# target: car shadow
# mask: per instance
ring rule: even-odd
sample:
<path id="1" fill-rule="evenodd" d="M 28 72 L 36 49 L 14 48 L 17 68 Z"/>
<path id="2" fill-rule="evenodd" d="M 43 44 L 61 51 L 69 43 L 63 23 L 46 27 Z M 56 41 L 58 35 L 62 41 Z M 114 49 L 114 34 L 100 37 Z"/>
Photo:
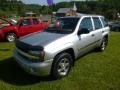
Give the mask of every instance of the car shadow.
<path id="1" fill-rule="evenodd" d="M 30 75 L 27 73 L 21 68 L 19 66 L 14 60 L 12 57 L 10 58 L 9 58 L 5 60 L 0 60 L 0 80 L 1 80 L 8 83 L 21 86 L 27 85 L 31 85 L 37 83 L 47 81 L 52 81 L 53 79 L 49 76 L 41 76 L 43 77 L 39 76 L 41 77 Z"/>

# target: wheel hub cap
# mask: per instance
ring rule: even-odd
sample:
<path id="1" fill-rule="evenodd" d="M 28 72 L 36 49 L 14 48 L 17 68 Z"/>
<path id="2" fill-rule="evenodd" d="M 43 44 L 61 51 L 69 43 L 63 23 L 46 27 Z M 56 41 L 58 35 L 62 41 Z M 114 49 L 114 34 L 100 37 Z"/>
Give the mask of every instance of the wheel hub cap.
<path id="1" fill-rule="evenodd" d="M 58 73 L 63 76 L 66 75 L 68 71 L 70 66 L 69 61 L 67 58 L 65 58 L 61 60 L 58 66 Z"/>
<path id="2" fill-rule="evenodd" d="M 14 35 L 9 35 L 8 38 L 9 41 L 14 41 L 15 39 Z"/>

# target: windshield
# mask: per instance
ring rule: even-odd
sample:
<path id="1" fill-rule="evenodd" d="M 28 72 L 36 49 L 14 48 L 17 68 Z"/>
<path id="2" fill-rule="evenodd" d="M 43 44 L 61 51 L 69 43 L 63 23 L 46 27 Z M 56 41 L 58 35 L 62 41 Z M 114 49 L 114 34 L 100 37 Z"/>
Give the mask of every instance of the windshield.
<path id="1" fill-rule="evenodd" d="M 79 19 L 80 18 L 60 18 L 58 19 L 57 19 L 55 23 L 50 24 L 46 30 L 44 31 L 48 32 L 55 33 L 68 34 L 73 32 L 74 31 Z"/>

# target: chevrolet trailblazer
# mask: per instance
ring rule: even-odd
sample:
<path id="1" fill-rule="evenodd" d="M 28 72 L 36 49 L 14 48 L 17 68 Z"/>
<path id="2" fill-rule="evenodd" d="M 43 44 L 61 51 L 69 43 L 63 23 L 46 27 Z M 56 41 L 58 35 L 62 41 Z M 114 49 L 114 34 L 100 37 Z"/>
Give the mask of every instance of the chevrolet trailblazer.
<path id="1" fill-rule="evenodd" d="M 41 32 L 33 33 L 29 35 L 22 37 L 16 41 L 16 46 L 15 50 L 14 55 L 15 60 L 19 63 L 22 68 L 29 73 L 40 76 L 43 75 L 51 75 L 56 79 L 61 78 L 67 75 L 71 69 L 71 68 L 74 64 L 75 59 L 91 50 L 96 49 L 100 51 L 104 51 L 107 45 L 109 33 L 109 28 L 108 24 L 103 16 L 97 15 L 88 15 L 82 14 L 84 15 L 74 16 L 62 17 L 56 20 L 55 24 L 50 24 L 48 28 L 47 28 Z"/>

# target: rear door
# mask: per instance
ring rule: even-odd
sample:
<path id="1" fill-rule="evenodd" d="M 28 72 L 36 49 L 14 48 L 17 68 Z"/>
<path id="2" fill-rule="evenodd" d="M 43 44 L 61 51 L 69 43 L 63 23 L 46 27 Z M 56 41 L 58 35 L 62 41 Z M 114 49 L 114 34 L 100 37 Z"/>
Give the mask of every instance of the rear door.
<path id="1" fill-rule="evenodd" d="M 93 23 L 94 27 L 93 33 L 94 35 L 95 45 L 96 47 L 100 45 L 102 38 L 102 34 L 104 31 L 103 32 L 103 27 L 99 17 L 92 17 L 93 21 L 94 25 Z"/>

